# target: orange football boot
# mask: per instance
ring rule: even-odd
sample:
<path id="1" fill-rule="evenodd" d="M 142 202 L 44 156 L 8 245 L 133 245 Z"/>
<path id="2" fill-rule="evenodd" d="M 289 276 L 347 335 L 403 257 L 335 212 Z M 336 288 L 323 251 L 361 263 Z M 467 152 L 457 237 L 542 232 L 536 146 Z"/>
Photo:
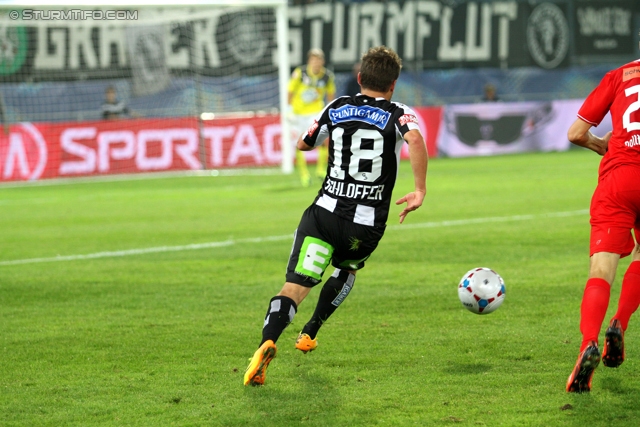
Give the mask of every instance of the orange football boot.
<path id="1" fill-rule="evenodd" d="M 277 349 L 275 344 L 272 340 L 268 340 L 262 344 L 254 354 L 246 371 L 244 377 L 244 386 L 249 385 L 256 386 L 264 384 L 267 368 L 272 359 L 276 356 Z"/>
<path id="2" fill-rule="evenodd" d="M 601 359 L 600 352 L 595 341 L 591 341 L 589 345 L 581 352 L 574 368 L 567 382 L 566 389 L 567 392 L 573 392 L 577 393 L 588 392 L 591 390 L 592 380 L 594 372 L 598 365 Z"/>
<path id="3" fill-rule="evenodd" d="M 309 335 L 305 333 L 300 333 L 296 341 L 295 348 L 301 351 L 306 354 L 307 352 L 315 350 L 317 346 L 317 339 L 311 339 Z"/>

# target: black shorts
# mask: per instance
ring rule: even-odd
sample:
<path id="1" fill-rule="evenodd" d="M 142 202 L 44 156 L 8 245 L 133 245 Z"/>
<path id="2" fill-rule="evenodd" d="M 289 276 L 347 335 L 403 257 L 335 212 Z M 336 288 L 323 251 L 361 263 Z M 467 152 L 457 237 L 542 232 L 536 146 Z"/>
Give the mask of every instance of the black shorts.
<path id="1" fill-rule="evenodd" d="M 368 226 L 355 223 L 342 218 L 316 205 L 312 205 L 304 212 L 296 232 L 286 274 L 286 281 L 308 287 L 312 287 L 321 282 L 324 273 L 330 262 L 334 267 L 349 271 L 357 270 L 364 267 L 365 262 L 376 248 L 385 231 L 385 226 Z"/>

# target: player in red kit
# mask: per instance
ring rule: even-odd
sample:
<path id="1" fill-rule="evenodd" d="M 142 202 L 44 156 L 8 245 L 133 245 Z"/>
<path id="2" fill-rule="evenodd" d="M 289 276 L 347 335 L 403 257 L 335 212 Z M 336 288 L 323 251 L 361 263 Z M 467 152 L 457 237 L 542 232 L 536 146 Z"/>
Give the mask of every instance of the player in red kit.
<path id="1" fill-rule="evenodd" d="M 581 306 L 580 328 L 582 335 L 580 354 L 566 385 L 567 392 L 590 392 L 594 372 L 601 359 L 606 367 L 619 367 L 624 360 L 625 354 L 623 337 L 630 318 L 640 304 L 640 245 L 635 243 L 640 236 L 640 59 L 607 73 L 587 98 L 578 112 L 578 117 L 568 131 L 568 138 L 574 144 L 588 148 L 603 156 L 599 169 L 598 185 L 593 195 L 590 207 L 590 268 Z M 601 355 L 598 345 L 598 338 L 608 307 L 611 288 L 620 258 L 632 254 L 632 260 L 623 279 L 617 311 L 611 320 L 605 334 L 605 341 Z M 590 128 L 599 124 L 610 111 L 614 130 L 601 137 L 597 137 L 590 132 Z"/>

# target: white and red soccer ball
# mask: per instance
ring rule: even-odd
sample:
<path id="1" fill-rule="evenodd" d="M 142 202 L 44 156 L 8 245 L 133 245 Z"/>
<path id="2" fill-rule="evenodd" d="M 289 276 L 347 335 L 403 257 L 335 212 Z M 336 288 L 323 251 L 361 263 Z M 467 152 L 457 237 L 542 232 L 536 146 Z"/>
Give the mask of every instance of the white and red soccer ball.
<path id="1" fill-rule="evenodd" d="M 490 268 L 479 267 L 468 271 L 462 278 L 458 287 L 458 296 L 463 306 L 472 312 L 478 314 L 488 314 L 498 309 L 505 299 L 506 288 L 502 277 Z"/>

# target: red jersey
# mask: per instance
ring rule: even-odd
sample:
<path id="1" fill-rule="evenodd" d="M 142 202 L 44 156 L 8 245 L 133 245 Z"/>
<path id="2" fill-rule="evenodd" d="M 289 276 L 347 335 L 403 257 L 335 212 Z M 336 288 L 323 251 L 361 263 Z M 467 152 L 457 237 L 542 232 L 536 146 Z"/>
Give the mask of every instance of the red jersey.
<path id="1" fill-rule="evenodd" d="M 600 164 L 599 175 L 600 179 L 613 169 L 622 165 L 630 165 L 640 167 L 640 59 L 608 72 L 599 84 L 589 95 L 578 112 L 578 117 L 590 124 L 597 126 L 610 110 L 613 127 L 613 132 L 608 144 L 608 150 Z"/>

